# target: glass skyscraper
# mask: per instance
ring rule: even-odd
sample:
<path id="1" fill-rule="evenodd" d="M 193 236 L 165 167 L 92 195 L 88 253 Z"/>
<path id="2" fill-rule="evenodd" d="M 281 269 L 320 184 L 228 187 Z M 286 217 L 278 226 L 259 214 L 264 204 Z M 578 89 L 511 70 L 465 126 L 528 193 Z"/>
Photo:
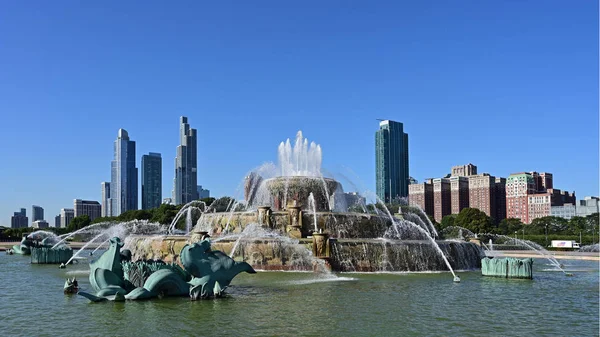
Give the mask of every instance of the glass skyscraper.
<path id="1" fill-rule="evenodd" d="M 387 120 L 380 121 L 380 128 L 375 134 L 376 146 L 376 188 L 377 196 L 383 201 L 388 203 L 396 199 L 408 196 L 409 172 L 408 136 L 403 130 L 403 124 L 398 122 Z"/>
<path id="2" fill-rule="evenodd" d="M 175 205 L 184 204 L 198 199 L 197 186 L 197 129 L 191 129 L 188 123 L 187 117 L 182 116 L 180 119 L 180 144 L 177 148 L 177 153 L 175 161 L 175 173 L 173 193 L 173 200 Z"/>
<path id="3" fill-rule="evenodd" d="M 162 159 L 160 153 L 153 153 L 151 152 L 147 155 L 142 155 L 142 209 L 150 209 L 159 207 L 161 205 L 162 197 Z"/>
<path id="4" fill-rule="evenodd" d="M 32 222 L 40 220 L 44 220 L 44 210 L 41 206 L 33 205 L 32 208 Z"/>
<path id="5" fill-rule="evenodd" d="M 112 216 L 119 216 L 120 214 L 129 210 L 138 210 L 138 170 L 136 166 L 136 162 L 135 141 L 129 140 L 127 131 L 123 129 L 119 129 L 117 139 L 114 143 L 114 159 L 111 164 L 110 202 L 111 204 L 110 210 Z"/>

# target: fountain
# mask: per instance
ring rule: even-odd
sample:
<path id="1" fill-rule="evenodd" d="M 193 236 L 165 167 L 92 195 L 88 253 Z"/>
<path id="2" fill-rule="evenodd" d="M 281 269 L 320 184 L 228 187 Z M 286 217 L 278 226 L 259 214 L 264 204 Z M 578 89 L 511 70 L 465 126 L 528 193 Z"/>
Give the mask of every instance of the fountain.
<path id="1" fill-rule="evenodd" d="M 54 233 L 45 231 L 36 231 L 28 235 L 24 236 L 20 244 L 13 246 L 13 251 L 18 254 L 25 255 L 31 255 L 31 264 L 62 264 L 68 261 L 73 255 L 73 250 L 60 240 Z"/>
<path id="2" fill-rule="evenodd" d="M 482 251 L 478 245 L 467 242 L 436 240 L 438 234 L 428 220 L 421 220 L 422 215 L 409 213 L 393 216 L 381 201 L 375 214 L 348 211 L 344 196 L 343 185 L 331 176 L 324 176 L 321 169 L 322 153 L 320 146 L 305 139 L 299 131 L 294 144 L 289 139 L 278 146 L 278 164 L 264 164 L 248 174 L 243 181 L 244 203 L 230 202 L 227 209 L 222 212 L 215 212 L 211 207 L 201 208 L 203 212 L 195 225 L 187 235 L 174 235 L 176 231 L 170 230 L 171 235 L 163 235 L 152 238 L 145 236 L 129 236 L 124 245 L 131 250 L 134 259 L 159 259 L 169 263 L 179 261 L 178 251 L 185 245 L 199 241 L 207 234 L 214 238 L 212 245 L 221 251 L 229 251 L 231 257 L 248 262 L 257 269 L 270 270 L 314 270 L 316 264 L 322 264 L 334 271 L 378 272 L 383 271 L 452 271 L 455 281 L 460 281 L 452 269 L 475 269 L 480 267 Z M 185 205 L 176 218 L 183 216 L 191 205 Z M 262 228 L 262 232 L 255 229 Z"/>

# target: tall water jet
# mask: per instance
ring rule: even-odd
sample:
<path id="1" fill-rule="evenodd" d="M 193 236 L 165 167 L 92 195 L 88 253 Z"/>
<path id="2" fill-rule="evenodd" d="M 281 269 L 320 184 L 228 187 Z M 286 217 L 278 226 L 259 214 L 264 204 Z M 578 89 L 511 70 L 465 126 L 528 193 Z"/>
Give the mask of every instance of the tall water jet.
<path id="1" fill-rule="evenodd" d="M 314 232 L 317 233 L 318 231 L 317 221 L 316 210 L 315 202 L 314 197 L 312 193 L 310 193 L 308 198 L 309 208 L 311 210 L 313 217 Z"/>

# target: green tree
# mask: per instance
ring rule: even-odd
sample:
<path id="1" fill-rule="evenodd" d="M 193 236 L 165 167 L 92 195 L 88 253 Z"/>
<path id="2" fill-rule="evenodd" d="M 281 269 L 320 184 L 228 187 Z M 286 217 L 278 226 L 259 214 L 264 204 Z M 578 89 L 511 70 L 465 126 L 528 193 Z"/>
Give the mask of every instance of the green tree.
<path id="1" fill-rule="evenodd" d="M 568 220 L 568 230 L 570 234 L 577 235 L 581 232 L 582 233 L 587 233 L 586 228 L 587 230 L 587 222 L 585 218 L 583 217 L 575 216 Z"/>
<path id="2" fill-rule="evenodd" d="M 176 215 L 179 209 L 177 206 L 168 204 L 161 204 L 159 207 L 152 210 L 152 216 L 150 220 L 152 222 L 157 222 L 166 225 L 171 223 Z"/>
<path id="3" fill-rule="evenodd" d="M 200 201 L 204 202 L 207 207 L 211 205 L 216 199 L 212 197 L 210 197 L 206 198 L 200 199 Z"/>
<path id="4" fill-rule="evenodd" d="M 456 217 L 454 221 L 454 225 L 462 227 L 471 231 L 474 233 L 491 233 L 494 229 L 493 220 L 489 217 L 483 212 L 478 209 L 474 208 L 464 208 Z"/>
<path id="5" fill-rule="evenodd" d="M 594 213 L 585 217 L 586 223 L 586 227 L 588 230 L 588 232 L 592 232 L 593 229 L 595 233 L 598 233 L 599 225 L 599 219 L 600 221 L 599 213 Z"/>
<path id="6" fill-rule="evenodd" d="M 501 221 L 498 226 L 497 231 L 496 229 L 497 234 L 508 235 L 510 235 L 516 231 L 520 231 L 523 227 L 523 224 L 520 219 L 516 218 L 506 218 Z"/>
<path id="7" fill-rule="evenodd" d="M 455 226 L 455 222 L 457 215 L 453 214 L 451 215 L 447 215 L 443 217 L 439 225 L 440 230 L 443 230 L 449 227 Z"/>
<path id="8" fill-rule="evenodd" d="M 68 232 L 70 232 L 78 230 L 88 226 L 92 223 L 88 215 L 82 215 L 80 216 L 74 217 L 70 222 L 68 226 L 67 225 Z"/>
<path id="9" fill-rule="evenodd" d="M 224 212 L 229 211 L 235 202 L 233 198 L 225 196 L 215 200 L 210 206 L 210 210 L 214 210 L 216 212 Z"/>
<path id="10" fill-rule="evenodd" d="M 569 229 L 568 222 L 566 219 L 554 216 L 547 216 L 545 217 L 537 218 L 532 221 L 526 228 L 527 234 L 546 234 L 546 225 L 548 234 L 569 234 Z"/>

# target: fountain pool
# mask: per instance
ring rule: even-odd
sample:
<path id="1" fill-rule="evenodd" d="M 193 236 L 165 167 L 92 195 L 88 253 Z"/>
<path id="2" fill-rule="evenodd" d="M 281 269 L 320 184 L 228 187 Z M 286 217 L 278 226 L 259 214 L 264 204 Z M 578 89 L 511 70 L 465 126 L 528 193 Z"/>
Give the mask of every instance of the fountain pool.
<path id="1" fill-rule="evenodd" d="M 187 298 L 166 298 L 155 301 L 107 302 L 94 305 L 81 296 L 63 294 L 62 287 L 66 278 L 76 277 L 82 290 L 91 289 L 88 280 L 89 267 L 87 263 L 75 264 L 63 270 L 51 265 L 31 265 L 28 257 L 0 254 L 0 280 L 3 296 L 0 306 L 3 316 L 3 332 L 9 335 L 55 336 L 76 334 L 80 336 L 191 335 L 201 331 L 222 335 L 296 336 L 300 335 L 361 336 L 395 336 L 424 335 L 472 336 L 484 334 L 495 336 L 520 335 L 564 335 L 567 328 L 569 335 L 592 336 L 598 334 L 598 299 L 599 273 L 597 261 L 562 260 L 567 270 L 577 270 L 575 277 L 567 278 L 559 271 L 546 271 L 555 269 L 544 259 L 534 261 L 534 282 L 481 277 L 480 271 L 461 271 L 461 284 L 449 282 L 447 273 L 340 273 L 337 278 L 322 278 L 315 273 L 283 272 L 259 272 L 255 274 L 240 274 L 228 289 L 228 297 L 213 301 L 191 301 Z M 79 255 L 92 259 L 87 251 Z"/>

